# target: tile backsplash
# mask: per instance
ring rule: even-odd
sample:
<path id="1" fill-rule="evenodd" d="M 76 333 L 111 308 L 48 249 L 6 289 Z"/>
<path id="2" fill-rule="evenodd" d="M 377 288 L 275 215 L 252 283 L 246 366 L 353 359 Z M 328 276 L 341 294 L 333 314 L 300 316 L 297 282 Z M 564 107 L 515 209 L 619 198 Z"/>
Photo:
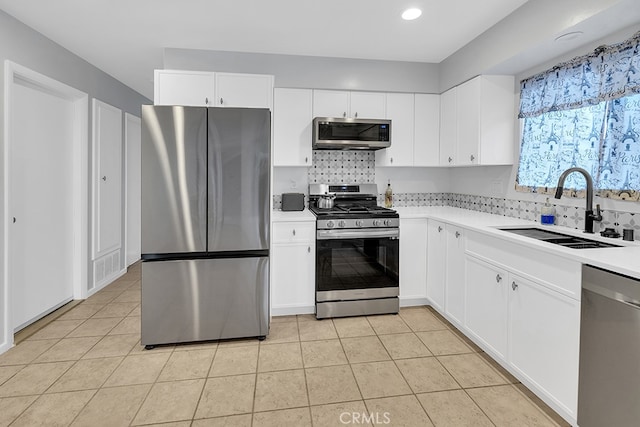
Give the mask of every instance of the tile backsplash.
<path id="1" fill-rule="evenodd" d="M 308 174 L 309 183 L 347 184 L 356 183 L 375 183 L 375 152 L 371 151 L 349 151 L 327 150 L 313 150 L 313 166 L 309 167 Z"/>

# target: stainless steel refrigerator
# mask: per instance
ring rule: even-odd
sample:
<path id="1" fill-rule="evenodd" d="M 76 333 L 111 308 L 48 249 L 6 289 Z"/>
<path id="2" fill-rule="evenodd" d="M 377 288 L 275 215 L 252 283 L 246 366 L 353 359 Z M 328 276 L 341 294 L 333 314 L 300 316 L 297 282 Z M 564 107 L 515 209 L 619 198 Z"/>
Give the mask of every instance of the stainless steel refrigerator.
<path id="1" fill-rule="evenodd" d="M 270 110 L 264 109 L 188 107 L 177 106 L 142 106 L 142 272 L 141 343 L 148 348 L 160 344 L 247 337 L 266 337 L 269 326 L 269 240 L 270 218 Z"/>

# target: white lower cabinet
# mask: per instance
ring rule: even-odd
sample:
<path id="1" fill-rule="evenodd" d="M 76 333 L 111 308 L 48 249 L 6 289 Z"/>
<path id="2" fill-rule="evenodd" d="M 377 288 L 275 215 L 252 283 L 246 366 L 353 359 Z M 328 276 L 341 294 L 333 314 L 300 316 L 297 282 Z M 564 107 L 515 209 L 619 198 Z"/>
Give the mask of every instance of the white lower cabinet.
<path id="1" fill-rule="evenodd" d="M 505 270 L 483 261 L 473 256 L 466 256 L 466 271 L 465 296 L 466 302 L 465 325 L 474 336 L 488 347 L 495 356 L 505 359 L 507 346 L 507 299 L 508 295 L 507 284 L 508 278 Z"/>
<path id="2" fill-rule="evenodd" d="M 437 311 L 444 312 L 446 271 L 445 267 L 446 257 L 446 237 L 445 224 L 439 221 L 428 219 L 427 244 L 427 298 L 430 303 Z"/>
<path id="3" fill-rule="evenodd" d="M 460 326 L 464 325 L 464 306 L 465 270 L 464 266 L 465 262 L 465 247 L 464 242 L 463 229 L 458 227 L 446 224 L 446 261 L 445 312 L 453 323 Z"/>
<path id="4" fill-rule="evenodd" d="M 575 419 L 577 406 L 578 371 L 580 323 L 580 302 L 552 290 L 538 283 L 512 274 L 509 279 L 508 287 L 508 363 L 529 382 L 529 386 L 534 385 L 550 397 L 554 403 Z"/>
<path id="5" fill-rule="evenodd" d="M 315 300 L 315 221 L 307 221 L 295 222 L 278 222 L 273 224 L 273 241 L 271 257 L 271 315 L 284 315 L 310 313 L 314 313 Z"/>
<path id="6" fill-rule="evenodd" d="M 429 303 L 520 380 L 544 401 L 572 424 L 576 424 L 577 408 L 580 319 L 580 263 L 470 230 L 429 219 L 427 249 L 427 296 Z"/>
<path id="7" fill-rule="evenodd" d="M 405 219 L 401 218 L 399 227 L 400 231 L 400 264 L 399 268 L 400 272 L 399 284 L 400 300 L 400 304 L 404 306 L 415 305 L 422 305 L 426 303 L 427 283 L 427 218 Z"/>

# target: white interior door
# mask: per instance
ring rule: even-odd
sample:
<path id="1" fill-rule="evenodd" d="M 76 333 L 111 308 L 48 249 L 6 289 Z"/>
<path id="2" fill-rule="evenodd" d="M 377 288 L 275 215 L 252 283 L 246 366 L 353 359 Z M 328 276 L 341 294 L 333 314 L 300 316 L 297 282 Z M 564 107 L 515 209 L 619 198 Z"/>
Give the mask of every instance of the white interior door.
<path id="1" fill-rule="evenodd" d="M 141 253 L 141 122 L 140 118 L 127 113 L 125 117 L 126 176 L 126 190 L 127 194 L 126 201 L 126 264 L 128 266 L 140 259 Z"/>
<path id="2" fill-rule="evenodd" d="M 12 88 L 11 108 L 11 130 L 9 191 L 10 239 L 8 255 L 13 325 L 14 331 L 18 330 L 73 298 L 74 240 L 73 180 L 74 164 L 74 102 L 17 78 Z"/>

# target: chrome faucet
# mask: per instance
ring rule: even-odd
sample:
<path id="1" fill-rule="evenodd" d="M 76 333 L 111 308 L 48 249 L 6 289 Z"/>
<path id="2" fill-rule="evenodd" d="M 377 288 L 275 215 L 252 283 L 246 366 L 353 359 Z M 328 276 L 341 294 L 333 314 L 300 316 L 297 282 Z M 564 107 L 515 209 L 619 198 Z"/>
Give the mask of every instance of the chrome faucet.
<path id="1" fill-rule="evenodd" d="M 584 233 L 593 233 L 593 221 L 602 221 L 602 217 L 599 204 L 596 205 L 596 213 L 593 212 L 593 180 L 589 173 L 584 168 L 573 167 L 566 170 L 560 175 L 557 186 L 555 196 L 556 199 L 560 199 L 564 190 L 563 187 L 566 177 L 573 172 L 579 172 L 585 177 L 587 185 L 585 220 L 585 226 Z"/>

